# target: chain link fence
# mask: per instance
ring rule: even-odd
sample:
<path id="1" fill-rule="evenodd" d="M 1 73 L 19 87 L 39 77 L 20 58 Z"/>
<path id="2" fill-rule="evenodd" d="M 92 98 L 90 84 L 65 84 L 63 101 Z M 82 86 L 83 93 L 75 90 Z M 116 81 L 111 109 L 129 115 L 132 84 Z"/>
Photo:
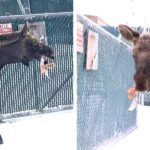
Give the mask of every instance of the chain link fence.
<path id="1" fill-rule="evenodd" d="M 131 130 L 135 128 L 136 122 L 136 111 L 129 112 L 128 109 L 130 105 L 130 102 L 127 97 L 127 89 L 133 86 L 134 62 L 131 51 L 129 46 L 123 43 L 106 31 L 84 17 L 80 15 L 77 16 L 77 21 L 84 25 L 84 49 L 83 53 L 78 53 L 77 56 L 77 93 L 77 107 L 78 105 L 77 112 L 77 129 L 78 137 L 77 135 L 78 150 L 96 150 L 97 146 L 101 146 L 105 143 L 109 142 L 110 140 L 115 139 Z M 87 45 L 88 43 L 88 34 L 90 30 L 98 34 L 98 70 L 86 70 Z"/>
<path id="2" fill-rule="evenodd" d="M 56 67 L 49 71 L 50 79 L 42 77 L 39 68 L 39 62 L 35 60 L 31 62 L 29 67 L 25 67 L 20 63 L 14 64 L 10 64 L 6 66 L 1 70 L 0 89 L 0 114 L 3 114 L 4 117 L 15 114 L 19 114 L 35 110 L 35 111 L 44 110 L 50 109 L 55 110 L 55 109 L 60 110 L 68 108 L 68 109 L 72 109 L 73 99 L 72 79 L 73 69 L 73 36 L 73 17 L 72 13 L 46 13 L 48 14 L 24 15 L 12 16 L 4 17 L 6 16 L 0 17 L 0 23 L 11 23 L 14 31 L 19 30 L 20 24 L 24 24 L 25 21 L 27 21 L 31 24 L 35 25 L 39 25 L 41 30 L 45 30 L 44 36 L 46 42 L 54 51 Z M 40 30 L 37 31 L 40 32 Z"/>
<path id="3" fill-rule="evenodd" d="M 72 12 L 73 10 L 73 0 L 0 0 L 0 16 L 3 16 L 8 15 L 6 16 L 12 15 L 16 15 L 27 14 L 31 14 L 48 13 L 65 12 Z"/>

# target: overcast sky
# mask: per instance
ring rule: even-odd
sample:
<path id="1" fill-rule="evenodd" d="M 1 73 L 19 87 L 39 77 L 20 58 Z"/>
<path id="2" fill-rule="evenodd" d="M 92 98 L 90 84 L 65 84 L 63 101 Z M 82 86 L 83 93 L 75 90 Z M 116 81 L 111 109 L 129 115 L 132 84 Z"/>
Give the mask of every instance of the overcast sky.
<path id="1" fill-rule="evenodd" d="M 85 14 L 94 15 L 98 16 L 106 22 L 111 25 L 116 25 L 125 23 L 126 24 L 136 26 L 150 26 L 150 1 L 148 0 L 75 0 L 75 6 L 76 11 L 82 14 Z"/>

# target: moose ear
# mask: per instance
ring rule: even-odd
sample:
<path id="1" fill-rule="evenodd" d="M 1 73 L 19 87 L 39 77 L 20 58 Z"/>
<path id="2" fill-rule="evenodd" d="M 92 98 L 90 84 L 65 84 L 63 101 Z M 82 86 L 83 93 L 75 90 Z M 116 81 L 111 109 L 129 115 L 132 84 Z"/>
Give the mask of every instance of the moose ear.
<path id="1" fill-rule="evenodd" d="M 132 42 L 134 45 L 135 45 L 139 38 L 140 37 L 139 33 L 133 30 L 129 27 L 126 25 L 119 25 L 119 30 L 121 34 L 123 37 L 124 38 L 128 41 Z"/>
<path id="2" fill-rule="evenodd" d="M 29 23 L 27 22 L 25 22 L 25 24 L 21 32 L 21 35 L 25 36 L 29 30 Z"/>

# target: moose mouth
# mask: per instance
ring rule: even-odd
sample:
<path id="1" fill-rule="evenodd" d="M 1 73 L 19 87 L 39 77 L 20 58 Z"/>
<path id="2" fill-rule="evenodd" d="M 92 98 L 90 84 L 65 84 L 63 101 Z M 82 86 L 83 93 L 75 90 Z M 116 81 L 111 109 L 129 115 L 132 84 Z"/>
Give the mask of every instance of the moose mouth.
<path id="1" fill-rule="evenodd" d="M 45 56 L 41 56 L 40 63 L 41 64 L 50 66 L 51 67 L 47 67 L 53 69 L 56 65 L 55 66 L 54 60 Z"/>

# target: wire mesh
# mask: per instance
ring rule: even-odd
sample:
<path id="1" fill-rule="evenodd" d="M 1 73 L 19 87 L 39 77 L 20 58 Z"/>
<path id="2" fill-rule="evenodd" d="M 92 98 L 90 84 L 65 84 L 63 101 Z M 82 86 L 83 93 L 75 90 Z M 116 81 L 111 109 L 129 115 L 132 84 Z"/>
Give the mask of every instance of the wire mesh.
<path id="1" fill-rule="evenodd" d="M 22 13 L 22 8 L 26 14 L 30 14 L 47 13 L 66 12 L 72 12 L 73 10 L 73 0 L 40 0 L 7 0 L 0 0 L 0 16 L 18 15 L 21 15 Z M 19 5 L 21 2 L 21 10 Z M 17 2 L 19 1 L 20 3 Z"/>
<path id="2" fill-rule="evenodd" d="M 100 145 L 107 141 L 111 139 L 116 138 L 126 132 L 130 129 L 135 127 L 136 121 L 136 111 L 128 112 L 128 108 L 130 103 L 127 97 L 127 89 L 133 86 L 134 63 L 130 49 L 130 47 L 123 43 L 106 31 L 93 23 L 84 17 L 78 14 L 77 18 L 78 22 L 82 23 L 84 27 L 84 53 L 77 53 L 77 73 L 78 71 L 77 80 L 77 107 L 78 105 L 77 112 L 77 129 L 78 137 L 77 135 L 78 150 L 91 150 L 98 145 Z M 98 34 L 98 69 L 93 71 L 91 70 L 86 70 L 86 61 L 87 51 L 88 33 L 90 29 Z"/>

